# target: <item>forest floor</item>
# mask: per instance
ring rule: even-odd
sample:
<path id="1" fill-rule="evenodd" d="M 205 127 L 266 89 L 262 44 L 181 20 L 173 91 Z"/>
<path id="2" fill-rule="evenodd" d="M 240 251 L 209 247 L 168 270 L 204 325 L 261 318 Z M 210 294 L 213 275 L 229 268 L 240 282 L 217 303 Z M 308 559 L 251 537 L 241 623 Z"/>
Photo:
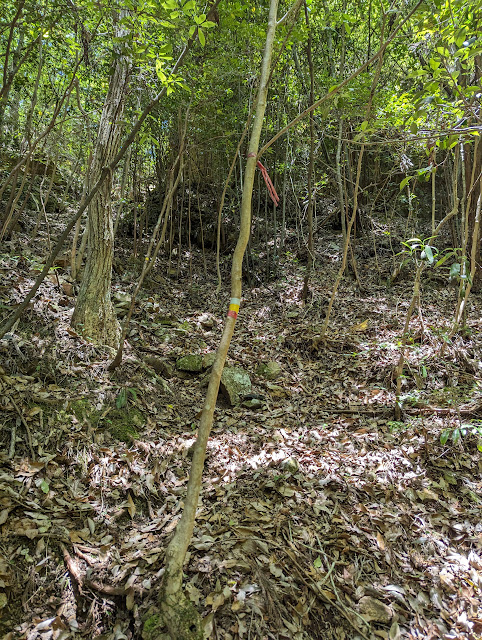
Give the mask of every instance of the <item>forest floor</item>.
<path id="1" fill-rule="evenodd" d="M 404 370 L 402 416 L 396 422 L 393 372 L 399 358 L 404 319 L 412 296 L 413 270 L 407 268 L 390 287 L 386 280 L 393 266 L 392 252 L 381 251 L 376 262 L 367 236 L 357 246 L 361 292 L 349 276 L 342 281 L 325 341 L 317 340 L 340 261 L 340 235 L 323 229 L 317 243 L 316 264 L 307 305 L 299 300 L 305 272 L 294 248 L 283 257 L 277 281 L 246 286 L 228 362 L 248 371 L 261 407 L 231 406 L 220 396 L 208 448 L 202 496 L 185 572 L 185 589 L 206 618 L 206 637 L 218 639 L 477 639 L 482 638 L 482 446 L 481 299 L 471 297 L 466 331 L 449 340 L 457 292 L 447 284 L 446 272 L 424 272 L 421 305 L 413 317 Z M 176 359 L 187 354 L 208 354 L 216 350 L 229 300 L 228 255 L 224 264 L 225 286 L 217 296 L 213 261 L 209 255 L 206 276 L 201 255 L 183 256 L 178 277 L 160 262 L 144 288 L 131 325 L 123 366 L 108 373 L 112 351 L 92 346 L 68 326 L 75 301 L 68 272 L 60 262 L 18 325 L 0 343 L 0 636 L 4 640 L 141 639 L 142 619 L 156 602 L 166 545 L 180 517 L 199 414 L 202 408 L 208 372 L 192 374 L 175 370 Z M 6 314 L 30 289 L 42 258 L 25 243 L 0 256 L 0 305 Z M 140 264 L 120 252 L 112 289 L 121 319 Z M 256 374 L 258 364 L 276 360 L 282 371 L 275 381 Z"/>

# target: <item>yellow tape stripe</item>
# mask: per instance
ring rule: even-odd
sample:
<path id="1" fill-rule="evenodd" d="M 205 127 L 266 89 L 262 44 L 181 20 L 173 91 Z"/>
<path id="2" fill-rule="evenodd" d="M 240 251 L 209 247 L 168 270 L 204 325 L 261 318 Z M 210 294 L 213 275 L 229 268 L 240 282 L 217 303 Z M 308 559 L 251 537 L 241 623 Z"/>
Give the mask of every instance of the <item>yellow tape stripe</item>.
<path id="1" fill-rule="evenodd" d="M 240 305 L 238 304 L 232 304 L 232 302 L 229 306 L 229 310 L 238 313 L 239 311 Z"/>

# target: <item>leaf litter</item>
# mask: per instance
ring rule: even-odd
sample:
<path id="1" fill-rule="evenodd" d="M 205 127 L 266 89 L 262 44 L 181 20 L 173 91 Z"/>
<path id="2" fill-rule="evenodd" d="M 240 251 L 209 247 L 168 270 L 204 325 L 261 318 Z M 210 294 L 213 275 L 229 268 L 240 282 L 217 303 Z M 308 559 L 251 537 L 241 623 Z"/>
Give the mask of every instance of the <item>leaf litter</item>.
<path id="1" fill-rule="evenodd" d="M 482 638 L 482 557 L 480 423 L 482 407 L 480 362 L 480 300 L 473 296 L 468 333 L 447 343 L 441 334 L 453 314 L 455 291 L 426 286 L 422 301 L 423 324 L 414 317 L 404 372 L 402 421 L 393 420 L 395 393 L 393 378 L 411 283 L 403 279 L 389 290 L 374 277 L 364 273 L 365 292 L 358 292 L 350 281 L 344 281 L 335 304 L 330 332 L 320 341 L 320 331 L 337 264 L 333 254 L 313 276 L 311 302 L 303 307 L 298 300 L 304 274 L 294 262 L 284 265 L 285 279 L 254 289 L 247 288 L 228 361 L 249 371 L 261 406 L 230 406 L 220 398 L 208 447 L 203 490 L 185 572 L 185 590 L 206 618 L 206 637 L 233 640 L 237 638 L 352 639 Z M 1 471 L 0 476 L 0 630 L 3 640 L 98 638 L 106 640 L 142 638 L 142 618 L 156 601 L 166 545 L 180 517 L 207 375 L 175 371 L 175 361 L 185 355 L 215 352 L 228 298 L 214 295 L 215 283 L 181 273 L 179 280 L 165 280 L 159 271 L 152 289 L 146 289 L 132 321 L 124 363 L 115 373 L 106 372 L 110 351 L 93 347 L 68 326 L 74 303 L 67 274 L 58 269 L 59 278 L 46 281 L 21 324 L 0 342 Z M 3 257 L 2 303 L 11 307 L 24 296 L 33 281 L 32 259 Z M 113 284 L 121 319 L 134 274 L 127 272 Z M 255 373 L 260 362 L 277 361 L 282 375 L 273 382 Z"/>

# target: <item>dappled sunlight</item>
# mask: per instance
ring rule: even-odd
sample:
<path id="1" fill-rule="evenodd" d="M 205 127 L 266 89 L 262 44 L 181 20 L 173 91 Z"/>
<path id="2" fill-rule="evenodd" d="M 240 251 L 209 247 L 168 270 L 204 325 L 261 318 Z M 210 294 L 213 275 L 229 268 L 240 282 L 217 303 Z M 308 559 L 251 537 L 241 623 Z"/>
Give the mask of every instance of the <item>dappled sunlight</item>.
<path id="1" fill-rule="evenodd" d="M 199 2 L 192 0 L 73 4 L 3 0 L 0 34 L 0 548 L 0 636 L 1 640 L 481 640 L 482 636 L 482 324 L 480 83 L 481 79 L 480 13 L 469 0 L 452 3 L 293 2 Z"/>

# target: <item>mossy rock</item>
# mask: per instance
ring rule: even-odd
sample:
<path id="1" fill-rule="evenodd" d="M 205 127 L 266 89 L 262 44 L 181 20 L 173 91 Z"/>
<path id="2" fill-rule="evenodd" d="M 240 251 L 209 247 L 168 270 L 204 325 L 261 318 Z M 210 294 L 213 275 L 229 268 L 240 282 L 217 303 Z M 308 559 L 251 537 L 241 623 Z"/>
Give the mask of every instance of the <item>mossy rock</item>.
<path id="1" fill-rule="evenodd" d="M 163 639 L 170 640 L 170 637 L 166 634 L 161 633 L 163 626 L 162 618 L 160 613 L 156 611 L 154 607 L 151 607 L 148 611 L 146 617 L 144 618 L 142 632 L 142 640 L 165 640 Z"/>
<path id="2" fill-rule="evenodd" d="M 273 380 L 278 378 L 282 372 L 282 368 L 280 364 L 275 361 L 268 361 L 270 362 L 260 364 L 256 370 L 257 375 L 261 376 L 269 380 Z"/>
<path id="3" fill-rule="evenodd" d="M 145 360 L 146 364 L 150 366 L 155 372 L 160 374 L 167 378 L 171 378 L 174 374 L 174 367 L 166 360 L 152 355 L 146 357 Z"/>
<path id="4" fill-rule="evenodd" d="M 191 354 L 185 356 L 178 359 L 176 363 L 176 367 L 178 370 L 192 372 L 201 372 L 203 368 L 203 359 L 202 355 L 198 354 Z"/>
<path id="5" fill-rule="evenodd" d="M 203 369 L 206 369 L 212 367 L 216 358 L 216 352 L 209 352 L 211 353 L 204 354 L 202 358 L 202 363 Z"/>
<path id="6" fill-rule="evenodd" d="M 106 429 L 114 438 L 127 444 L 132 444 L 133 441 L 139 439 L 139 434 L 136 427 L 141 427 L 145 422 L 142 412 L 135 408 L 131 407 L 122 408 L 110 411 L 107 416 L 103 419 L 103 424 Z"/>
<path id="7" fill-rule="evenodd" d="M 81 398 L 76 400 L 69 402 L 68 408 L 68 412 L 72 413 L 77 419 L 81 420 L 86 416 L 90 416 L 94 413 L 97 413 L 95 409 L 91 405 L 90 401 L 86 398 Z"/>

